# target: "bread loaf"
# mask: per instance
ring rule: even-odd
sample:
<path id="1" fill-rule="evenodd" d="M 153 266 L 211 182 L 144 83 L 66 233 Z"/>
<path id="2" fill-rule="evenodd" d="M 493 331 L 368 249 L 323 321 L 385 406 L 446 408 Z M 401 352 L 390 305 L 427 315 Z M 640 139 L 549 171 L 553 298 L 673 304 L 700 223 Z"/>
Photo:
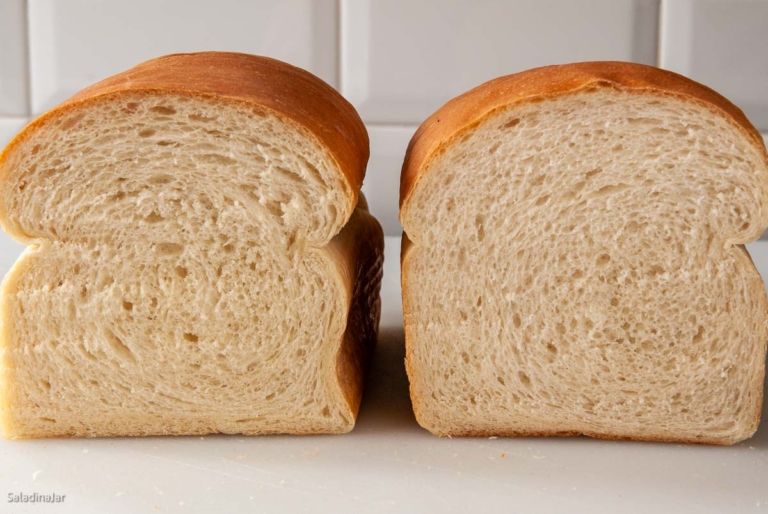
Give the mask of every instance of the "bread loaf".
<path id="1" fill-rule="evenodd" d="M 739 109 L 717 93 L 680 75 L 641 65 L 613 61 L 546 67 L 496 79 L 450 101 L 423 123 L 411 141 L 402 171 L 400 218 L 405 230 L 402 253 L 402 281 L 408 368 L 413 404 L 419 423 L 437 435 L 585 435 L 603 438 L 730 444 L 752 436 L 760 420 L 768 328 L 768 305 L 763 284 L 743 244 L 757 239 L 768 226 L 768 157 L 761 137 Z"/>
<path id="2" fill-rule="evenodd" d="M 0 154 L 0 225 L 15 239 L 29 246 L 3 281 L 0 340 L 1 420 L 5 438 L 226 433 L 341 433 L 353 428 L 362 392 L 363 374 L 378 328 L 383 233 L 359 194 L 369 153 L 366 129 L 351 105 L 329 86 L 307 72 L 275 60 L 242 54 L 210 52 L 167 56 L 147 62 L 88 88 L 34 121 Z"/>

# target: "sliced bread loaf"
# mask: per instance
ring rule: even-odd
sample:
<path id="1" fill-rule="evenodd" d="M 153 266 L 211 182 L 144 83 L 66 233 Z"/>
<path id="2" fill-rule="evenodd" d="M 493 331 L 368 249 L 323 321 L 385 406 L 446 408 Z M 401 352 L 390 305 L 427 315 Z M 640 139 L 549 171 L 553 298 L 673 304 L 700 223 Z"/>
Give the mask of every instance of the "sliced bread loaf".
<path id="1" fill-rule="evenodd" d="M 402 170 L 400 215 L 405 231 L 402 253 L 402 279 L 408 371 L 417 420 L 436 435 L 586 435 L 605 438 L 732 444 L 754 434 L 760 418 L 768 325 L 768 306 L 764 286 L 743 244 L 757 239 L 768 226 L 768 157 L 761 137 L 738 108 L 714 91 L 674 73 L 636 64 L 605 62 L 546 67 L 493 80 L 447 103 L 423 123 L 411 141 Z"/>
<path id="2" fill-rule="evenodd" d="M 0 419 L 5 437 L 88 436 L 230 433 L 337 433 L 352 430 L 362 394 L 363 371 L 377 334 L 383 234 L 359 193 L 369 152 L 366 129 L 351 105 L 318 77 L 276 60 L 241 54 L 212 52 L 166 56 L 145 63 L 90 87 L 32 122 L 0 155 L 0 223 L 11 236 L 29 246 L 6 277 L 2 291 L 0 346 Z"/>

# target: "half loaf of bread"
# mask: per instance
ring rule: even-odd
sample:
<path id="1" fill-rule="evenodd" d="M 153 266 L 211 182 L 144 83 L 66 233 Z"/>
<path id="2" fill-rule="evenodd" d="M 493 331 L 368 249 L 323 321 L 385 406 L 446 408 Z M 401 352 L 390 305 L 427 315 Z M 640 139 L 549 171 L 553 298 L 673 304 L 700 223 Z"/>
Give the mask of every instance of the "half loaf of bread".
<path id="1" fill-rule="evenodd" d="M 768 326 L 768 306 L 764 286 L 743 244 L 757 239 L 768 225 L 768 158 L 762 139 L 740 110 L 716 92 L 674 73 L 636 64 L 605 62 L 546 67 L 493 80 L 449 102 L 422 124 L 407 150 L 401 181 L 401 220 L 406 233 L 402 253 L 402 278 L 408 369 L 417 421 L 437 435 L 586 435 L 604 438 L 731 444 L 753 435 L 760 419 Z"/>
<path id="2" fill-rule="evenodd" d="M 359 193 L 369 153 L 366 129 L 351 105 L 316 76 L 276 60 L 240 54 L 211 52 L 167 56 L 147 62 L 88 88 L 34 121 L 9 144 L 0 157 L 0 224 L 14 239 L 29 245 L 3 282 L 0 339 L 1 420 L 5 437 L 88 436 L 231 433 L 338 433 L 352 430 L 361 398 L 364 369 L 378 330 L 383 234 Z"/>

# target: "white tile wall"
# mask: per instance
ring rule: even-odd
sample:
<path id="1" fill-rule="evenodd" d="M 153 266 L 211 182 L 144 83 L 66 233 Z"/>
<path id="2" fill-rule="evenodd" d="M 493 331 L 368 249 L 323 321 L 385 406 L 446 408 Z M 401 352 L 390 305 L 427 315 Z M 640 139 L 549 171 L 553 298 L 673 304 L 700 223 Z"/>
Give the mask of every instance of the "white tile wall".
<path id="1" fill-rule="evenodd" d="M 28 94 L 27 41 L 27 30 L 25 6 L 24 0 L 0 0 L 0 116 L 28 116 Z"/>
<path id="2" fill-rule="evenodd" d="M 398 235 L 403 231 L 398 219 L 398 209 L 400 174 L 406 148 L 417 127 L 370 126 L 368 130 L 371 143 L 371 155 L 363 187 L 363 191 L 368 201 L 371 212 L 381 223 L 387 235 Z"/>
<path id="3" fill-rule="evenodd" d="M 0 150 L 25 126 L 28 121 L 26 118 L 19 118 L 5 117 L 0 119 Z"/>
<path id="4" fill-rule="evenodd" d="M 535 2 L 501 2 L 497 0 L 456 0 L 434 1 L 392 0 L 342 0 L 342 92 L 357 108 L 366 122 L 419 123 L 447 100 L 481 83 L 496 77 L 543 65 L 588 60 L 623 60 L 655 64 L 657 48 L 658 0 L 542 0 Z"/>
<path id="5" fill-rule="evenodd" d="M 708 85 L 728 98 L 742 108 L 755 126 L 762 130 L 768 130 L 768 0 L 668 0 L 663 2 L 662 19 L 660 65 Z"/>
<path id="6" fill-rule="evenodd" d="M 130 0 L 0 0 L 0 147 L 20 129 L 30 115 L 38 114 L 89 84 L 152 57 L 172 52 L 220 49 L 268 55 L 306 68 L 340 89 L 356 106 L 368 125 L 371 138 L 371 158 L 364 186 L 371 208 L 390 235 L 399 235 L 401 229 L 397 218 L 400 167 L 409 138 L 419 123 L 447 99 L 496 76 L 551 63 L 598 59 L 622 59 L 657 64 L 657 49 L 662 66 L 679 71 L 715 88 L 739 104 L 762 130 L 768 134 L 768 0 L 477 0 Z"/>
<path id="7" fill-rule="evenodd" d="M 226 0 L 205 1 L 175 0 L 134 0 L 128 1 L 86 0 L 29 0 L 29 17 L 33 112 L 38 115 L 90 84 L 148 59 L 169 53 L 208 50 L 224 50 L 267 55 L 307 69 L 335 86 L 337 76 L 337 5 L 335 0 L 262 0 L 256 1 Z"/>

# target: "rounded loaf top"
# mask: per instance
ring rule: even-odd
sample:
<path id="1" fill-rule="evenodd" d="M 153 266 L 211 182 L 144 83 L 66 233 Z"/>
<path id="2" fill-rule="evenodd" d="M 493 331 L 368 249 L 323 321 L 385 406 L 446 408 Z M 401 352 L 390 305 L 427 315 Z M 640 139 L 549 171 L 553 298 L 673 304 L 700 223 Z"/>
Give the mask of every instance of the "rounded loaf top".
<path id="1" fill-rule="evenodd" d="M 79 103 L 103 96 L 123 92 L 162 91 L 211 96 L 253 104 L 259 108 L 267 109 L 305 128 L 325 145 L 338 164 L 350 187 L 350 195 L 355 197 L 362 184 L 369 155 L 369 143 L 366 129 L 355 108 L 333 88 L 316 76 L 295 66 L 267 57 L 231 52 L 201 52 L 169 55 L 153 59 L 87 87 L 50 111 L 54 113 Z M 28 128 L 36 126 L 34 121 Z"/>
<path id="2" fill-rule="evenodd" d="M 737 106 L 712 89 L 676 73 L 646 65 L 624 62 L 598 61 L 541 67 L 493 79 L 449 101 L 423 122 L 411 140 L 403 163 L 400 188 L 400 203 L 401 209 L 433 157 L 437 155 L 460 133 L 475 126 L 494 112 L 514 104 L 539 101 L 561 95 L 607 87 L 635 92 L 678 96 L 686 100 L 703 104 L 719 114 L 730 119 L 741 128 L 747 138 L 751 138 L 768 158 L 761 135 Z"/>

